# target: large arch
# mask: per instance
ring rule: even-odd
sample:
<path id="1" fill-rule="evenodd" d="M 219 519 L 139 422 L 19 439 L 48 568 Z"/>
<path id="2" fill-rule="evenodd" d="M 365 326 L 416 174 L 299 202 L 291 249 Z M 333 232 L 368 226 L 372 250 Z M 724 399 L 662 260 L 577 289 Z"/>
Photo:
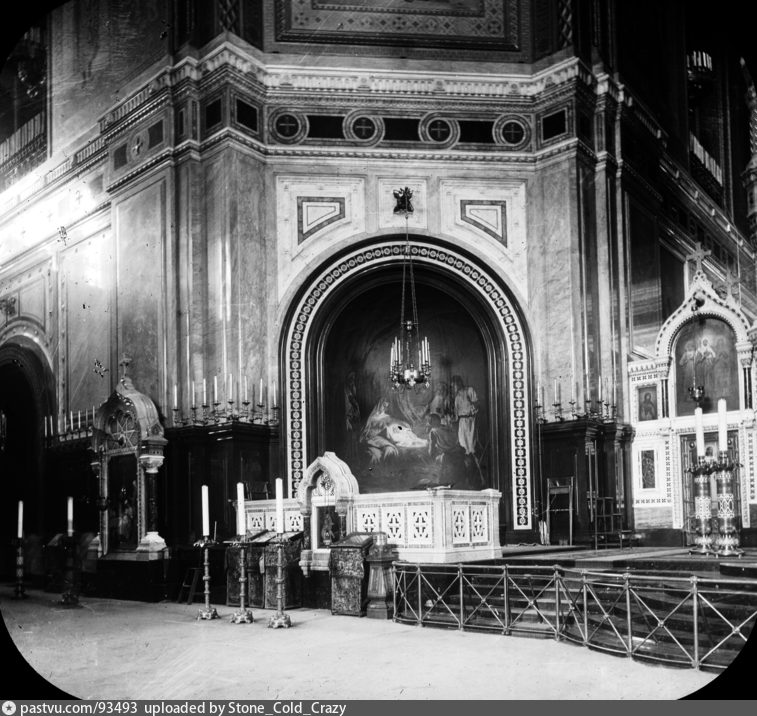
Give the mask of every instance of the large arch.
<path id="1" fill-rule="evenodd" d="M 50 486 L 45 484 L 45 454 L 43 448 L 43 417 L 55 412 L 54 381 L 48 358 L 45 352 L 30 335 L 32 328 L 19 320 L 14 327 L 3 332 L 0 344 L 0 411 L 5 415 L 7 443 L 0 453 L 0 474 L 3 479 L 3 489 L 6 496 L 2 513 L 5 536 L 16 535 L 16 500 L 24 500 L 24 535 L 44 535 L 48 517 L 46 513 Z M 7 572 L 9 565 L 3 563 L 3 571 Z"/>
<path id="2" fill-rule="evenodd" d="M 317 456 L 309 453 L 308 437 L 316 428 L 314 414 L 307 399 L 316 390 L 312 382 L 317 374 L 310 370 L 309 362 L 318 353 L 314 349 L 319 339 L 318 330 L 323 314 L 342 291 L 349 291 L 351 284 L 367 279 L 384 270 L 397 268 L 406 246 L 404 237 L 393 236 L 376 238 L 356 245 L 329 259 L 311 273 L 288 308 L 282 331 L 281 372 L 283 386 L 282 425 L 286 439 L 285 456 L 290 494 L 296 494 L 307 466 Z M 512 525 L 515 530 L 532 530 L 533 487 L 531 483 L 530 426 L 531 389 L 530 384 L 531 357 L 529 336 L 521 310 L 501 278 L 478 260 L 457 247 L 415 235 L 411 240 L 412 260 L 420 273 L 425 269 L 448 279 L 469 293 L 485 311 L 498 341 L 507 370 L 505 375 L 508 417 L 509 432 L 501 438 L 506 442 L 508 476 L 512 501 Z"/>

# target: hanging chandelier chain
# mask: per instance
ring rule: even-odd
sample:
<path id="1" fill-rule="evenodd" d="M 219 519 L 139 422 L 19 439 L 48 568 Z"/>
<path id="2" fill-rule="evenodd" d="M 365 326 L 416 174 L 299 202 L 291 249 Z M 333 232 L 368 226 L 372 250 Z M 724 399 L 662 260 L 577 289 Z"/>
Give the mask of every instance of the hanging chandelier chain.
<path id="1" fill-rule="evenodd" d="M 405 322 L 406 290 L 407 258 L 410 252 L 409 239 L 407 228 L 408 217 L 406 212 L 405 216 L 406 228 L 406 236 L 405 257 L 403 258 L 402 275 L 401 305 L 400 318 L 400 331 L 404 330 Z M 412 271 L 411 273 L 411 282 L 412 280 Z"/>
<path id="2" fill-rule="evenodd" d="M 428 388 L 431 370 L 430 359 L 430 351 L 427 339 L 420 336 L 413 259 L 409 236 L 409 216 L 413 211 L 411 200 L 412 192 L 408 187 L 393 191 L 397 202 L 394 213 L 405 215 L 405 245 L 402 260 L 402 279 L 400 325 L 400 334 L 394 339 L 390 352 L 390 379 L 394 389 Z M 408 279 L 410 284 L 410 294 L 412 317 L 408 320 L 406 316 L 407 286 Z M 418 365 L 414 365 L 417 357 Z"/>

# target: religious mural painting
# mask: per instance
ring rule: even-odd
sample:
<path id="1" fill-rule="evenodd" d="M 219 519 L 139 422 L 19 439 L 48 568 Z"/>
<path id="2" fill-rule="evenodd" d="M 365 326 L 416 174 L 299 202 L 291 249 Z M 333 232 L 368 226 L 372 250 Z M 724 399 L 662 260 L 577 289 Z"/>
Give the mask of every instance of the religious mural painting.
<path id="1" fill-rule="evenodd" d="M 693 414 L 697 403 L 692 398 L 689 389 L 702 386 L 705 395 L 700 405 L 705 413 L 717 411 L 717 401 L 721 398 L 725 398 L 729 410 L 739 408 L 738 367 L 735 345 L 735 334 L 728 324 L 717 318 L 703 318 L 689 322 L 682 328 L 676 341 L 674 353 L 676 376 L 676 412 L 679 416 Z"/>
<path id="2" fill-rule="evenodd" d="M 638 398 L 638 421 L 656 420 L 658 418 L 657 401 L 657 386 L 644 386 L 639 388 L 637 392 Z"/>
<path id="3" fill-rule="evenodd" d="M 641 485 L 642 489 L 655 489 L 656 485 L 655 458 L 655 450 L 642 450 L 640 454 L 641 464 Z"/>
<path id="4" fill-rule="evenodd" d="M 332 450 L 349 465 L 363 493 L 411 490 L 438 486 L 477 490 L 490 486 L 487 453 L 489 426 L 485 353 L 481 337 L 468 312 L 453 299 L 438 289 L 419 287 L 418 295 L 423 334 L 428 337 L 432 353 L 432 377 L 430 386 L 395 390 L 389 379 L 389 361 L 394 315 L 399 292 L 384 288 L 373 289 L 350 303 L 333 326 L 326 347 L 326 360 L 331 388 L 324 397 L 326 449 Z"/>

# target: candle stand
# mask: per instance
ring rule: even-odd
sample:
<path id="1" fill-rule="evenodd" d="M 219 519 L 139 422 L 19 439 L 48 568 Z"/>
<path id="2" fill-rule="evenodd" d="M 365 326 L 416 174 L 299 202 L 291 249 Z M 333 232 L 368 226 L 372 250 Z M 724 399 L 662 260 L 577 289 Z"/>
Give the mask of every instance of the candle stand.
<path id="1" fill-rule="evenodd" d="M 14 589 L 13 599 L 19 599 L 28 598 L 25 592 L 24 579 L 24 567 L 23 544 L 22 538 L 16 538 L 16 581 Z"/>
<path id="2" fill-rule="evenodd" d="M 251 610 L 247 609 L 245 605 L 245 600 L 248 589 L 248 579 L 246 561 L 246 555 L 248 543 L 244 536 L 237 536 L 237 539 L 231 543 L 231 547 L 237 547 L 239 551 L 239 564 L 240 606 L 238 611 L 233 613 L 230 621 L 237 624 L 244 623 L 253 623 L 253 616 Z"/>
<path id="3" fill-rule="evenodd" d="M 64 551 L 66 555 L 63 582 L 64 589 L 58 604 L 62 606 L 71 607 L 80 607 L 79 598 L 80 568 L 79 561 L 76 557 L 76 541 L 72 535 L 67 535 L 61 539 Z"/>
<path id="4" fill-rule="evenodd" d="M 278 533 L 276 538 L 277 546 L 277 576 L 276 580 L 277 596 L 277 612 L 269 619 L 267 627 L 272 628 L 288 628 L 293 625 L 289 616 L 284 610 L 284 584 L 285 580 L 284 571 L 284 539 L 282 533 Z"/>
<path id="5" fill-rule="evenodd" d="M 204 608 L 200 609 L 198 613 L 197 619 L 210 620 L 220 618 L 215 608 L 210 605 L 210 574 L 209 547 L 216 542 L 206 535 L 203 539 L 195 543 L 195 546 L 203 549 L 203 559 L 204 573 L 203 577 L 204 587 L 204 597 L 205 599 Z"/>
<path id="6" fill-rule="evenodd" d="M 716 547 L 716 555 L 721 556 L 742 556 L 744 552 L 739 547 L 739 536 L 737 527 L 736 502 L 733 489 L 733 478 L 736 465 L 729 460 L 728 451 L 721 450 L 719 454 L 719 462 L 716 469 L 718 535 L 715 541 Z"/>
<path id="7" fill-rule="evenodd" d="M 717 554 L 713 548 L 711 517 L 710 475 L 713 470 L 713 465 L 707 463 L 703 456 L 699 456 L 697 465 L 690 471 L 693 475 L 695 491 L 695 507 L 696 533 L 695 542 L 697 547 L 689 550 L 689 554 L 712 555 Z"/>

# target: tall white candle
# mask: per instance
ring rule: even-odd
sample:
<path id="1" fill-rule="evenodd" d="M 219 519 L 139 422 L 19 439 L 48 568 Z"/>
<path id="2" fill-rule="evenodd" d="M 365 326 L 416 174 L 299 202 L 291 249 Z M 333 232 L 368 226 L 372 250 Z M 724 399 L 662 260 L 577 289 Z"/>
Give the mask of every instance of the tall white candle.
<path id="1" fill-rule="evenodd" d="M 44 437 L 47 438 L 48 436 L 48 425 L 47 416 L 45 416 L 44 419 Z"/>
<path id="2" fill-rule="evenodd" d="M 17 535 L 20 540 L 23 536 L 23 501 L 19 499 L 18 504 L 18 516 Z"/>
<path id="3" fill-rule="evenodd" d="M 81 430 L 81 412 L 79 409 L 77 412 L 77 429 Z"/>
<path id="4" fill-rule="evenodd" d="M 73 497 L 69 496 L 67 500 L 67 530 L 68 536 L 73 536 Z"/>
<path id="5" fill-rule="evenodd" d="M 173 408 L 176 409 L 178 408 L 178 387 L 176 383 L 174 383 L 173 388 Z"/>
<path id="6" fill-rule="evenodd" d="M 728 447 L 727 428 L 727 409 L 726 400 L 722 398 L 718 400 L 718 447 L 720 452 L 727 451 Z"/>
<path id="7" fill-rule="evenodd" d="M 195 382 L 193 379 L 191 382 L 191 407 L 195 407 Z"/>
<path id="8" fill-rule="evenodd" d="M 695 429 L 696 445 L 697 457 L 705 457 L 705 445 L 703 427 L 703 416 L 701 408 L 697 407 L 695 410 Z"/>
<path id="9" fill-rule="evenodd" d="M 263 397 L 263 380 L 261 376 L 259 386 L 259 405 L 263 405 L 264 404 Z"/>
<path id="10" fill-rule="evenodd" d="M 229 402 L 233 402 L 233 379 L 231 374 L 229 374 L 228 377 L 228 384 L 227 401 Z"/>
<path id="11" fill-rule="evenodd" d="M 201 488 L 202 500 L 202 536 L 210 536 L 209 517 L 209 505 L 208 486 L 203 484 Z"/>
<path id="12" fill-rule="evenodd" d="M 214 391 L 213 393 L 214 403 L 218 403 L 218 386 L 217 375 L 215 375 L 214 378 Z"/>
<path id="13" fill-rule="evenodd" d="M 244 376 L 243 382 L 244 392 L 244 402 L 247 403 L 248 401 L 248 383 L 247 376 Z"/>
<path id="14" fill-rule="evenodd" d="M 283 482 L 282 478 L 276 478 L 276 532 L 280 534 L 284 533 L 284 519 L 283 496 Z"/>
<path id="15" fill-rule="evenodd" d="M 272 406 L 275 407 L 277 406 L 277 393 L 276 384 L 274 381 L 273 386 L 273 397 Z"/>
<path id="16" fill-rule="evenodd" d="M 207 383 L 205 378 L 203 378 L 203 405 L 207 405 Z"/>
<path id="17" fill-rule="evenodd" d="M 245 535 L 246 531 L 245 506 L 244 503 L 244 486 L 242 482 L 237 482 L 237 534 L 241 536 Z"/>

